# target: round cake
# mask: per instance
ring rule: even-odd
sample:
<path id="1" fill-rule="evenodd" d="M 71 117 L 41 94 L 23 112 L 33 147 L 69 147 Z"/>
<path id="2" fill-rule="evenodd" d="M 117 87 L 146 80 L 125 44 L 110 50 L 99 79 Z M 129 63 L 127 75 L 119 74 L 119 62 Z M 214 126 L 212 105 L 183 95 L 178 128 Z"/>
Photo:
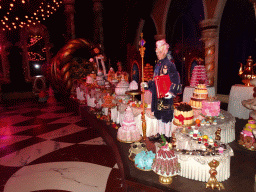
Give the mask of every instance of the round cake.
<path id="1" fill-rule="evenodd" d="M 142 151 L 136 155 L 135 158 L 135 166 L 139 169 L 145 171 L 150 171 L 153 163 L 153 161 L 155 158 L 155 154 L 151 151 Z"/>
<path id="2" fill-rule="evenodd" d="M 205 84 L 198 84 L 194 90 L 193 95 L 191 98 L 190 103 L 191 107 L 195 109 L 201 109 L 202 105 L 202 101 L 206 99 L 208 96 L 208 92 Z"/>
<path id="3" fill-rule="evenodd" d="M 219 116 L 220 112 L 220 101 L 213 98 L 209 98 L 207 99 L 202 101 L 202 115 L 204 116 L 211 117 L 215 117 Z"/>
<path id="4" fill-rule="evenodd" d="M 180 171 L 180 164 L 178 163 L 178 159 L 173 150 L 170 148 L 168 143 L 167 143 L 158 150 L 156 154 L 155 160 L 152 166 L 152 170 L 157 174 L 161 176 L 168 177 L 174 176 L 178 174 Z"/>
<path id="5" fill-rule="evenodd" d="M 177 106 L 174 110 L 174 121 L 173 121 L 175 125 L 180 126 L 184 125 L 185 126 L 189 126 L 193 124 L 194 122 L 193 116 L 194 117 L 192 108 L 189 104 L 185 103 L 181 103 L 181 104 Z"/>
<path id="6" fill-rule="evenodd" d="M 134 118 L 131 107 L 129 105 L 126 110 L 124 119 L 122 123 L 122 125 L 118 130 L 117 135 L 117 139 L 122 142 L 129 143 L 135 142 L 141 140 L 142 137 L 141 137 L 139 129 L 136 127 L 136 123 L 134 120 Z"/>

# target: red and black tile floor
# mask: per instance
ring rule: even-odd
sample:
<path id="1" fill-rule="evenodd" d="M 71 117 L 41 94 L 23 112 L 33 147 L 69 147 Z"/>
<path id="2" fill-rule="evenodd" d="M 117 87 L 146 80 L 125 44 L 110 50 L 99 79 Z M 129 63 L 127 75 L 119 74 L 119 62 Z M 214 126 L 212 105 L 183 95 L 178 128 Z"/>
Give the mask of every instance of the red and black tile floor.
<path id="1" fill-rule="evenodd" d="M 34 100 L 25 100 L 21 101 L 10 101 L 0 105 L 0 192 L 38 192 L 55 191 L 84 192 L 88 191 L 92 192 L 111 191 L 123 191 L 119 172 L 112 154 L 111 148 L 105 144 L 96 128 L 88 127 L 87 123 L 80 118 L 75 112 L 66 108 L 63 104 L 58 102 L 53 104 L 41 104 Z"/>

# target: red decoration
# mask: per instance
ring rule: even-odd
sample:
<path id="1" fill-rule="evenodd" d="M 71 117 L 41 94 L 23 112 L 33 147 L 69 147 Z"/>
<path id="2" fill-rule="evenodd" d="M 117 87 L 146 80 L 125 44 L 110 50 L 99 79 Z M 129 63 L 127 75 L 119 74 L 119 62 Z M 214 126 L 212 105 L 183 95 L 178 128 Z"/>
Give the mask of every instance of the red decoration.
<path id="1" fill-rule="evenodd" d="M 168 93 L 171 85 L 171 83 L 169 75 L 163 75 L 161 76 L 155 76 L 154 79 L 156 85 L 157 97 L 157 98 L 161 98 L 165 97 L 166 93 Z"/>
<path id="2" fill-rule="evenodd" d="M 193 119 L 193 115 L 192 117 L 186 117 L 186 118 L 181 114 L 177 116 L 174 117 L 177 119 L 182 123 L 182 126 L 184 124 L 184 120 L 189 120 Z"/>

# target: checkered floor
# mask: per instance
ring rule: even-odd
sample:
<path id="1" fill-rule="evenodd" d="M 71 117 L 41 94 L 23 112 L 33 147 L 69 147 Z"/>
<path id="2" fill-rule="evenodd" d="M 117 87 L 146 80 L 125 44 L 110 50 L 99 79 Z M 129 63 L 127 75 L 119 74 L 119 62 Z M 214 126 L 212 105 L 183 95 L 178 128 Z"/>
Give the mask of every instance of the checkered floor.
<path id="1" fill-rule="evenodd" d="M 82 120 L 74 112 L 69 110 L 59 102 L 52 104 L 42 104 L 32 100 L 30 101 L 18 101 L 6 103 L 0 105 L 0 192 L 10 192 L 63 191 L 75 192 L 96 191 L 122 191 L 122 186 L 119 173 L 114 159 L 110 147 L 106 145 L 95 128 L 88 127 L 86 122 Z"/>

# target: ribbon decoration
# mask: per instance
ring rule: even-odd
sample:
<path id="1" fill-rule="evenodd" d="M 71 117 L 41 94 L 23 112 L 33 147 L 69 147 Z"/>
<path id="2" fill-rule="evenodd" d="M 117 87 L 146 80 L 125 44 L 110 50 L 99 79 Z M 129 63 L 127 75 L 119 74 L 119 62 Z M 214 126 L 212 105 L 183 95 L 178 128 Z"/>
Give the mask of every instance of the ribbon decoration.
<path id="1" fill-rule="evenodd" d="M 183 125 L 185 120 L 189 120 L 193 119 L 193 116 L 189 117 L 186 117 L 186 118 L 181 114 L 177 116 L 174 117 L 179 120 L 182 124 Z"/>

